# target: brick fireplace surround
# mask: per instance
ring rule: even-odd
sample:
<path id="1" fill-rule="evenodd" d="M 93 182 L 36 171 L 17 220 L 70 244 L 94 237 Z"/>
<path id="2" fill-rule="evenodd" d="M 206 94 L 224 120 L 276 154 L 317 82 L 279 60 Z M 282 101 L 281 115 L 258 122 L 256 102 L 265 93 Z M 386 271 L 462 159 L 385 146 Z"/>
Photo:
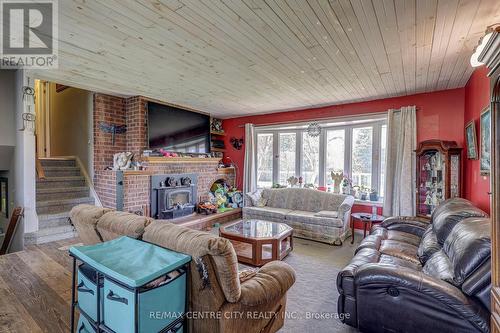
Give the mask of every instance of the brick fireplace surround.
<path id="1" fill-rule="evenodd" d="M 113 154 L 126 151 L 130 151 L 137 156 L 141 155 L 141 150 L 147 147 L 147 109 L 146 105 L 149 100 L 143 97 L 137 96 L 126 98 L 100 94 L 94 94 L 93 126 L 94 130 L 94 183 L 95 189 L 103 206 L 111 208 L 117 208 L 117 172 L 104 169 L 113 165 Z M 167 174 L 194 173 L 198 174 L 198 196 L 204 200 L 208 199 L 208 193 L 213 182 L 219 179 L 224 179 L 230 184 L 234 184 L 234 173 L 222 173 L 217 169 L 218 162 L 208 158 L 207 161 L 186 163 L 182 162 L 176 163 L 169 161 L 165 163 L 144 163 L 146 171 L 123 171 L 123 211 L 149 213 L 151 177 L 152 174 Z M 115 144 L 112 143 L 112 135 L 101 131 L 98 125 L 102 122 L 117 125 L 127 125 L 127 133 L 115 135 Z"/>

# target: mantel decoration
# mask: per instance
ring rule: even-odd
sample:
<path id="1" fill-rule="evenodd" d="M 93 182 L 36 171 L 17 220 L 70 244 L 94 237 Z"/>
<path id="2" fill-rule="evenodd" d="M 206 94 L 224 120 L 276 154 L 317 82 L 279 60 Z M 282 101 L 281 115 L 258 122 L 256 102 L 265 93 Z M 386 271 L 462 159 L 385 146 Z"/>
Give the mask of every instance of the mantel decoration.
<path id="1" fill-rule="evenodd" d="M 314 137 L 318 137 L 321 133 L 321 127 L 318 122 L 312 122 L 308 125 L 307 130 L 307 132 L 309 136 Z"/>
<path id="2" fill-rule="evenodd" d="M 242 138 L 231 137 L 230 140 L 231 145 L 237 150 L 241 150 L 244 142 L 244 139 Z"/>
<path id="3" fill-rule="evenodd" d="M 115 138 L 116 134 L 122 134 L 126 132 L 126 125 L 119 125 L 110 123 L 100 122 L 99 125 L 100 130 L 103 132 L 112 134 L 112 144 L 114 147 L 115 143 Z"/>
<path id="4" fill-rule="evenodd" d="M 117 153 L 113 155 L 113 170 L 127 170 L 131 168 L 132 159 L 134 155 L 132 152 L 123 152 L 121 153 Z"/>
<path id="5" fill-rule="evenodd" d="M 482 112 L 480 116 L 480 173 L 483 175 L 490 175 L 491 153 L 491 117 L 490 108 L 486 107 Z"/>
<path id="6" fill-rule="evenodd" d="M 477 144 L 475 125 L 475 121 L 473 120 L 466 125 L 465 130 L 466 137 L 467 153 L 467 158 L 470 159 L 478 159 Z"/>
<path id="7" fill-rule="evenodd" d="M 211 131 L 216 132 L 218 132 L 223 133 L 224 131 L 222 125 L 222 120 L 220 119 L 215 118 L 211 118 Z"/>

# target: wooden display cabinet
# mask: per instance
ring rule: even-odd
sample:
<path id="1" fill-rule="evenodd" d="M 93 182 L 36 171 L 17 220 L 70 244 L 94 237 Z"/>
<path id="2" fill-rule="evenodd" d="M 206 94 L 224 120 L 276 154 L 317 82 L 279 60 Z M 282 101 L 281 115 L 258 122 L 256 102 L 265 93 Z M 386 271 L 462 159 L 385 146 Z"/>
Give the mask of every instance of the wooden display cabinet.
<path id="1" fill-rule="evenodd" d="M 455 197 L 460 197 L 462 190 L 462 175 L 461 148 L 453 141 L 429 140 L 420 143 L 416 151 L 416 166 L 417 170 L 416 181 L 416 210 L 419 217 L 429 218 L 437 205 L 444 200 Z"/>

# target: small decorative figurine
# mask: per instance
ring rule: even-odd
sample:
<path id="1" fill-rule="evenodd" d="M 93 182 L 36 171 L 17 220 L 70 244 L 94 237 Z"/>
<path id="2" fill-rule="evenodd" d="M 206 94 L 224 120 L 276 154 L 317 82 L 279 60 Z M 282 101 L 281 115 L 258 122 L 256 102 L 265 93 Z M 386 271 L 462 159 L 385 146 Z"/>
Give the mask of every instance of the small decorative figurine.
<path id="1" fill-rule="evenodd" d="M 130 169 L 131 164 L 134 154 L 131 152 L 121 152 L 123 153 L 118 153 L 114 154 L 113 161 L 113 170 L 125 170 Z"/>

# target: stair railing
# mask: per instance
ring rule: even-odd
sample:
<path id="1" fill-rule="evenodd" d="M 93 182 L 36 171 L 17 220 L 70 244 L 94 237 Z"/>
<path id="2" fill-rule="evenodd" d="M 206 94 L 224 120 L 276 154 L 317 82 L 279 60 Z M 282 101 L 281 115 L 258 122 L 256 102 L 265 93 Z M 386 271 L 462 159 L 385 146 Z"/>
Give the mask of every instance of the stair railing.
<path id="1" fill-rule="evenodd" d="M 93 182 L 88 173 L 86 168 L 81 161 L 78 156 L 72 156 L 76 161 L 77 164 L 80 169 L 82 174 L 84 177 L 86 181 L 86 183 L 89 187 L 90 192 L 92 196 L 95 200 L 95 205 L 101 207 L 102 207 L 102 204 L 95 190 Z"/>
<path id="2" fill-rule="evenodd" d="M 38 157 L 36 157 L 36 161 L 35 165 L 36 167 L 36 171 L 38 179 L 45 179 L 45 173 L 42 165 Z"/>

